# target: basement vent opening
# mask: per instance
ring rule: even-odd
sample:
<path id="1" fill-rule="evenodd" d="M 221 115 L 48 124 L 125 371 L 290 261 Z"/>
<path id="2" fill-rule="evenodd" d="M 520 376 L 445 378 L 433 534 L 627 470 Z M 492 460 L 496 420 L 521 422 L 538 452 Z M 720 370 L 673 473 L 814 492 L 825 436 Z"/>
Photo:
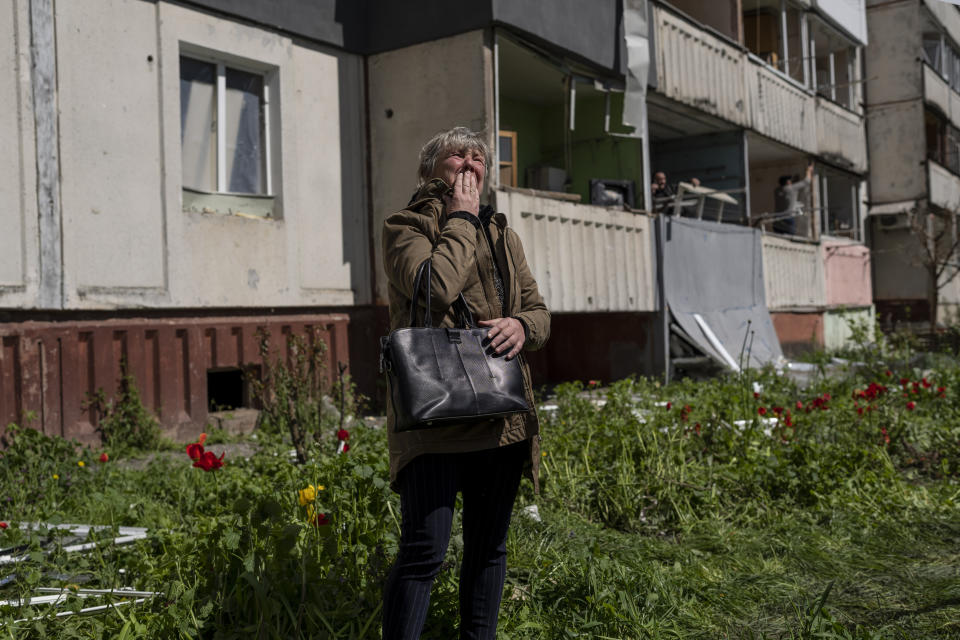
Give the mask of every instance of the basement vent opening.
<path id="1" fill-rule="evenodd" d="M 212 412 L 223 411 L 251 407 L 251 402 L 249 385 L 241 368 L 222 368 L 220 369 L 208 369 L 207 374 L 207 388 L 208 410 Z"/>

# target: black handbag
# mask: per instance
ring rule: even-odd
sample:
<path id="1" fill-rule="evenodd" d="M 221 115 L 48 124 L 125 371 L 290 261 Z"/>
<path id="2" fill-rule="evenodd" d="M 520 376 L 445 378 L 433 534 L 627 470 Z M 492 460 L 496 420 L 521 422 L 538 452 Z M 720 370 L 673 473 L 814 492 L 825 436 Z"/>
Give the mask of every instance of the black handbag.
<path id="1" fill-rule="evenodd" d="M 518 358 L 508 360 L 485 344 L 488 328 L 476 327 L 471 313 L 461 292 L 454 304 L 460 325 L 452 328 L 432 328 L 430 287 L 432 264 L 429 258 L 418 267 L 414 282 L 409 327 L 397 329 L 381 339 L 381 371 L 387 372 L 397 431 L 440 426 L 529 411 L 522 371 Z M 422 326 L 415 326 L 420 290 L 425 288 L 425 308 Z"/>

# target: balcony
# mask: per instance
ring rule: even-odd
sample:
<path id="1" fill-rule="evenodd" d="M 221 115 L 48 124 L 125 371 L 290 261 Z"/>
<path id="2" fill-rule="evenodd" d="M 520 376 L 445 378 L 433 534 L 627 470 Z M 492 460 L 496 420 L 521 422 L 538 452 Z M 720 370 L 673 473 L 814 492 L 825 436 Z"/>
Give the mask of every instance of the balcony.
<path id="1" fill-rule="evenodd" d="M 527 261 L 549 308 L 554 312 L 571 312 L 656 311 L 652 227 L 650 216 L 583 204 L 555 198 L 529 189 L 500 188 L 495 194 L 497 208 L 508 216 L 510 224 L 522 240 Z"/>
<path id="2" fill-rule="evenodd" d="M 864 121 L 862 117 L 826 99 L 820 97 L 816 98 L 816 124 L 817 154 L 854 172 L 863 173 L 867 170 L 866 134 Z"/>
<path id="3" fill-rule="evenodd" d="M 960 210 L 960 177 L 952 173 L 947 169 L 934 161 L 928 160 L 928 168 L 929 200 L 931 204 L 955 212 Z"/>
<path id="4" fill-rule="evenodd" d="M 806 309 L 820 309 L 826 305 L 824 268 L 819 245 L 810 242 L 796 241 L 766 234 L 763 238 L 763 258 L 765 289 L 767 305 L 771 311 Z"/>
<path id="5" fill-rule="evenodd" d="M 861 174 L 866 170 L 866 135 L 862 116 L 824 98 L 817 97 L 800 83 L 777 71 L 736 44 L 710 32 L 663 6 L 657 4 L 653 10 L 656 48 L 655 61 L 659 85 L 658 92 L 675 101 L 742 127 L 749 128 L 766 137 L 806 153 L 822 156 L 830 162 Z"/>

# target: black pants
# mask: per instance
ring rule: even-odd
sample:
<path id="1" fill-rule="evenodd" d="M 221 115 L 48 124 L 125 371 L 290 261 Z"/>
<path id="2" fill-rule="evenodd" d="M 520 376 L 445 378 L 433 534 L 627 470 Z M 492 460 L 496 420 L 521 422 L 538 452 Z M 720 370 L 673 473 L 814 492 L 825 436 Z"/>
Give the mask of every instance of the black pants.
<path id="1" fill-rule="evenodd" d="M 383 639 L 417 639 L 426 619 L 432 584 L 441 567 L 449 541 L 457 491 L 463 493 L 463 529 L 464 549 L 460 577 L 460 638 L 465 639 L 495 639 L 498 612 L 506 572 L 506 536 L 525 458 L 529 455 L 529 442 L 522 442 L 510 446 L 474 452 L 453 454 L 427 454 L 417 457 L 402 469 L 397 479 L 401 494 L 402 528 L 398 556 L 384 588 L 383 615 Z"/>

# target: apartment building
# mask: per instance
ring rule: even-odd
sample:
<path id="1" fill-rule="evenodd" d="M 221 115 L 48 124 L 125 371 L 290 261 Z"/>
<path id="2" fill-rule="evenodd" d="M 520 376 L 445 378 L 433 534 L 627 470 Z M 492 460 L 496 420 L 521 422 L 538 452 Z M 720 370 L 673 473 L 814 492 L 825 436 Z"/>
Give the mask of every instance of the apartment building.
<path id="1" fill-rule="evenodd" d="M 330 348 L 330 365 L 343 362 L 367 394 L 383 392 L 376 368 L 377 337 L 386 331 L 386 283 L 380 264 L 380 225 L 413 193 L 418 149 L 433 133 L 459 124 L 486 131 L 497 158 L 485 195 L 516 228 L 554 319 L 551 346 L 528 357 L 540 382 L 671 372 L 707 360 L 734 367 L 739 344 L 756 333 L 753 365 L 811 345 L 837 346 L 845 339 L 846 319 L 871 316 L 870 256 L 863 242 L 867 152 L 862 101 L 863 2 L 647 2 L 643 0 L 484 0 L 454 9 L 439 0 L 230 2 L 226 0 L 0 0 L 0 134 L 12 143 L 0 151 L 4 233 L 0 238 L 0 422 L 29 420 L 43 431 L 92 440 L 94 423 L 81 407 L 85 392 L 114 388 L 124 360 L 169 434 L 186 438 L 205 426 L 217 408 L 252 406 L 242 371 L 259 366 L 256 332 L 265 327 L 279 352 L 286 336 L 318 330 Z M 801 174 L 812 159 L 815 179 L 786 217 L 773 196 L 780 175 Z M 650 191 L 657 171 L 680 191 L 666 200 Z"/>
<path id="2" fill-rule="evenodd" d="M 864 120 L 862 58 L 867 35 L 863 2 L 744 0 L 705 3 L 678 1 L 653 4 L 652 38 L 655 44 L 656 85 L 648 96 L 651 166 L 681 180 L 698 179 L 703 185 L 729 190 L 738 203 L 723 208 L 719 217 L 727 222 L 761 228 L 764 298 L 783 349 L 789 353 L 817 344 L 835 348 L 848 337 L 849 321 L 872 318 L 870 255 L 863 238 L 868 163 Z M 778 210 L 776 194 L 782 176 L 801 178 L 812 161 L 813 177 L 796 213 Z M 793 218 L 793 224 L 778 223 Z"/>
<path id="3" fill-rule="evenodd" d="M 867 2 L 870 41 L 866 55 L 867 90 L 866 103 L 871 163 L 869 216 L 874 268 L 874 298 L 883 323 L 928 323 L 931 317 L 930 294 L 937 288 L 939 302 L 935 320 L 941 322 L 955 320 L 960 299 L 960 279 L 955 277 L 957 256 L 950 251 L 956 241 L 956 215 L 960 205 L 960 43 L 960 12 L 957 7 L 942 1 Z M 938 280 L 933 277 L 928 268 L 932 264 L 943 268 Z"/>

